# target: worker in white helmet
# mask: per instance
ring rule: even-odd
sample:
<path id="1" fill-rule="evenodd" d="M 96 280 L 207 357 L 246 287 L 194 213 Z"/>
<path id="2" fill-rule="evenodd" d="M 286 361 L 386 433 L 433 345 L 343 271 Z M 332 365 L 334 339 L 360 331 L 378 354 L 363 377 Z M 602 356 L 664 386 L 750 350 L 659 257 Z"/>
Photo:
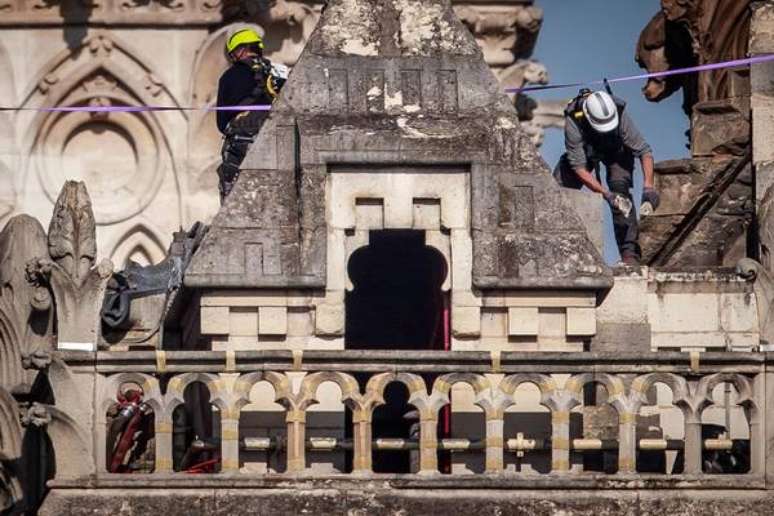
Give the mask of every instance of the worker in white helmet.
<path id="1" fill-rule="evenodd" d="M 638 265 L 641 257 L 638 224 L 631 193 L 636 157 L 641 162 L 644 179 L 641 211 L 652 211 L 658 207 L 660 199 L 653 182 L 654 172 L 654 162 L 651 148 L 642 136 L 625 110 L 626 102 L 604 91 L 593 92 L 584 88 L 569 104 L 565 112 L 565 141 L 566 151 L 553 173 L 562 186 L 579 189 L 583 186 L 594 192 L 601 194 L 611 207 L 616 241 L 623 262 L 628 265 Z M 601 182 L 599 176 L 599 163 L 606 165 L 608 189 Z"/>

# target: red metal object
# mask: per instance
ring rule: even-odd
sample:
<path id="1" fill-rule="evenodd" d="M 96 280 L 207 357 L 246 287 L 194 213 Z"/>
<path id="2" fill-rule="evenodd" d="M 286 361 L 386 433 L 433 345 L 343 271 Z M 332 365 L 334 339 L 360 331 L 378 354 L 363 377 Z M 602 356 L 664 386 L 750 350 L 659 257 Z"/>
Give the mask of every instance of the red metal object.
<path id="1" fill-rule="evenodd" d="M 190 474 L 215 473 L 216 472 L 216 468 L 220 461 L 220 457 L 215 457 L 215 458 L 193 465 L 189 468 L 184 471 Z"/>
<path id="2" fill-rule="evenodd" d="M 142 394 L 137 391 L 131 390 L 118 398 L 119 404 L 121 409 L 118 416 L 126 418 L 123 429 L 120 434 L 120 437 L 114 448 L 111 459 L 109 472 L 114 473 L 125 472 L 127 469 L 123 463 L 127 453 L 133 447 L 135 440 L 135 434 L 142 420 L 143 415 L 141 407 Z"/>

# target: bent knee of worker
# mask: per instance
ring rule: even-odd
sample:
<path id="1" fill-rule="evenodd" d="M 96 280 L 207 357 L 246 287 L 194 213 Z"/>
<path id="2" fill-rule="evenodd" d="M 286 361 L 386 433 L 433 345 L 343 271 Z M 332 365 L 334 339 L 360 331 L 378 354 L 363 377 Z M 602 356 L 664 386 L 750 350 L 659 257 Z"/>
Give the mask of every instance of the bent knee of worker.
<path id="1" fill-rule="evenodd" d="M 610 191 L 621 194 L 629 198 L 631 197 L 630 192 L 632 185 L 631 181 L 623 180 L 615 180 L 607 179 L 608 187 Z"/>

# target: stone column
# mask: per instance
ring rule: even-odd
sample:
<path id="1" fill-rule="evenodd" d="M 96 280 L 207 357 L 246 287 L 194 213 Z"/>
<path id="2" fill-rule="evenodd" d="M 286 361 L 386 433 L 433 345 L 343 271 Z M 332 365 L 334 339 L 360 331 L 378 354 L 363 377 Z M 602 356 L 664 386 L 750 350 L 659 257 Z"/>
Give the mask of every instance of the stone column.
<path id="1" fill-rule="evenodd" d="M 222 411 L 221 418 L 221 472 L 236 472 L 239 468 L 239 411 L 230 406 L 227 410 Z"/>
<path id="2" fill-rule="evenodd" d="M 173 453 L 172 438 L 173 425 L 171 418 L 158 415 L 155 421 L 155 443 L 156 447 L 155 458 L 155 473 L 167 473 L 172 471 L 173 467 L 172 451 Z"/>
<path id="3" fill-rule="evenodd" d="M 372 411 L 356 410 L 353 414 L 353 473 L 367 474 L 372 472 Z"/>
<path id="4" fill-rule="evenodd" d="M 692 412 L 685 416 L 684 462 L 684 474 L 700 474 L 702 471 L 702 465 L 701 461 L 702 453 L 701 415 Z"/>
<path id="5" fill-rule="evenodd" d="M 765 372 L 757 375 L 753 381 L 753 395 L 756 406 L 755 411 L 747 411 L 750 419 L 750 473 L 761 475 L 765 474 L 767 469 L 766 465 L 767 457 L 771 457 L 767 452 L 768 444 L 771 439 L 767 439 L 766 402 L 769 398 L 766 391 L 767 380 Z"/>
<path id="6" fill-rule="evenodd" d="M 293 409 L 289 409 L 286 416 L 287 428 L 287 473 L 294 473 L 304 471 L 306 467 L 305 458 L 305 435 L 306 415 L 305 410 Z"/>
<path id="7" fill-rule="evenodd" d="M 634 473 L 636 470 L 636 421 L 637 413 L 625 411 L 619 413 L 619 440 L 618 473 Z"/>
<path id="8" fill-rule="evenodd" d="M 437 412 L 431 414 L 423 410 L 420 417 L 420 467 L 419 474 L 429 475 L 438 473 L 438 469 L 437 450 L 438 446 L 437 437 L 437 429 L 438 423 Z"/>
<path id="9" fill-rule="evenodd" d="M 552 413 L 552 443 L 551 447 L 552 453 L 552 472 L 568 472 L 570 469 L 570 429 L 569 424 L 570 414 L 569 410 L 554 410 Z"/>
<path id="10" fill-rule="evenodd" d="M 486 415 L 486 450 L 485 463 L 486 473 L 502 473 L 504 466 L 504 420 L 502 410 Z"/>

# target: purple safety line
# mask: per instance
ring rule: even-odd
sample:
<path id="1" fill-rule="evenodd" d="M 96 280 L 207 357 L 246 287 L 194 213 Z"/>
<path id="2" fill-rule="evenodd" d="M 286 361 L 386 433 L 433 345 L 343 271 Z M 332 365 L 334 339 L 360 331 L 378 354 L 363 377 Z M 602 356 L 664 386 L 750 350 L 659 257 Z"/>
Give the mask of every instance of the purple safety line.
<path id="1" fill-rule="evenodd" d="M 271 105 L 248 105 L 244 106 L 216 106 L 199 108 L 195 107 L 153 106 L 80 106 L 58 107 L 30 108 L 24 108 L 0 107 L 0 111 L 25 111 L 48 112 L 77 112 L 100 113 L 117 113 L 121 112 L 125 113 L 148 112 L 179 111 L 271 111 Z"/>
<path id="2" fill-rule="evenodd" d="M 219 106 L 203 107 L 190 107 L 156 106 L 80 106 L 39 108 L 9 107 L 0 106 L 0 112 L 11 111 L 67 112 L 110 113 L 123 112 L 127 113 L 144 112 L 182 111 L 268 111 L 272 109 L 272 105 Z M 627 76 L 609 79 L 608 83 L 614 83 L 663 77 L 737 67 L 746 66 L 774 61 L 774 53 L 753 57 L 678 69 Z M 575 87 L 586 85 L 603 84 L 604 80 L 595 81 L 533 86 L 517 88 L 505 88 L 505 93 L 520 93 L 560 89 Z"/>
<path id="3" fill-rule="evenodd" d="M 677 75 L 693 73 L 746 66 L 774 61 L 774 54 L 768 54 L 749 58 L 739 59 L 696 66 L 659 72 L 653 72 L 608 79 L 608 83 L 616 83 L 630 81 L 665 77 Z M 553 85 L 531 86 L 519 88 L 508 88 L 504 91 L 508 93 L 519 93 L 568 88 L 586 85 L 603 84 L 605 80 L 597 80 L 583 83 L 570 83 Z"/>

